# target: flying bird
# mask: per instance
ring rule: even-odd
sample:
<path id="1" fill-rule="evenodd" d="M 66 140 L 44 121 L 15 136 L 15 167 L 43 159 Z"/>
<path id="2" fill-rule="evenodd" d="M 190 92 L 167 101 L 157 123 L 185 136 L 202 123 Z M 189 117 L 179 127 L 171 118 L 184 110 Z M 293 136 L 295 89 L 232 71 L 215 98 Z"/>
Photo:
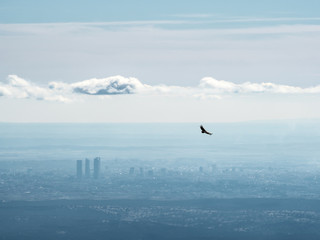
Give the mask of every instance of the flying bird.
<path id="1" fill-rule="evenodd" d="M 213 134 L 205 130 L 203 126 L 201 124 L 200 128 L 202 133 L 209 134 L 207 135 L 211 135 Z"/>

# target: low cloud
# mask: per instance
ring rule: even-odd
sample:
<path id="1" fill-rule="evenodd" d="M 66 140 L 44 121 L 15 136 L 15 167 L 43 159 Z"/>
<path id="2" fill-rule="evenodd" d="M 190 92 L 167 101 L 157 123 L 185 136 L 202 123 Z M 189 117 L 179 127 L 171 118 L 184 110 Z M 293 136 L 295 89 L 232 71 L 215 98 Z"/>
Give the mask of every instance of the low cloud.
<path id="1" fill-rule="evenodd" d="M 6 82 L 2 83 L 0 81 L 0 96 L 9 97 L 9 98 L 28 99 L 33 99 L 51 101 L 68 102 L 72 100 L 63 95 L 57 93 L 46 87 L 37 86 L 37 85 L 30 82 L 15 75 L 9 75 Z"/>
<path id="2" fill-rule="evenodd" d="M 96 79 L 96 78 L 75 83 L 71 84 L 71 88 L 72 88 L 74 92 L 92 95 L 106 95 L 129 94 L 133 94 L 143 90 L 148 86 L 141 83 L 138 79 L 134 78 L 127 78 L 120 76 L 115 76 L 107 78 L 100 79 Z"/>
<path id="3" fill-rule="evenodd" d="M 217 80 L 210 77 L 206 77 L 201 80 L 199 87 L 209 90 L 213 92 L 222 94 L 231 93 L 235 94 L 238 93 L 242 94 L 251 93 L 264 93 L 287 94 L 320 93 L 320 85 L 313 87 L 305 88 L 293 86 L 277 84 L 268 82 L 266 83 L 256 83 L 246 82 L 241 84 L 237 84 L 232 82 L 221 80 Z"/>
<path id="4" fill-rule="evenodd" d="M 53 90 L 62 91 L 67 91 L 79 94 L 94 95 L 110 95 L 129 94 L 133 94 L 143 90 L 148 86 L 141 83 L 138 79 L 134 78 L 127 78 L 120 76 L 114 76 L 100 79 L 95 78 L 83 81 L 70 84 L 63 83 L 59 82 L 53 82 L 49 83 L 49 88 Z"/>
<path id="5" fill-rule="evenodd" d="M 137 78 L 130 77 L 128 78 L 119 75 L 106 78 L 99 79 L 95 78 L 79 82 L 68 84 L 60 82 L 53 82 L 49 83 L 49 89 L 61 92 L 67 92 L 76 94 L 95 95 L 112 95 L 135 94 L 176 94 L 178 95 L 185 94 L 192 89 L 188 87 L 173 86 L 161 85 L 150 85 L 141 83 Z"/>
<path id="6" fill-rule="evenodd" d="M 0 82 L 0 97 L 43 100 L 47 101 L 70 102 L 80 98 L 85 95 L 99 96 L 104 99 L 113 95 L 135 94 L 152 95 L 190 96 L 201 100 L 208 99 L 221 99 L 223 95 L 248 94 L 261 94 L 265 93 L 278 94 L 316 94 L 320 93 L 320 85 L 313 87 L 305 88 L 294 86 L 284 85 L 267 82 L 268 83 L 255 83 L 247 82 L 239 84 L 228 81 L 214 79 L 210 77 L 206 77 L 201 80 L 198 86 L 194 87 L 159 85 L 152 85 L 144 84 L 136 78 L 128 78 L 121 76 L 115 76 L 99 79 L 95 78 L 83 81 L 73 83 L 55 82 L 51 82 L 46 86 L 39 86 L 15 75 L 9 75 L 6 82 Z"/>

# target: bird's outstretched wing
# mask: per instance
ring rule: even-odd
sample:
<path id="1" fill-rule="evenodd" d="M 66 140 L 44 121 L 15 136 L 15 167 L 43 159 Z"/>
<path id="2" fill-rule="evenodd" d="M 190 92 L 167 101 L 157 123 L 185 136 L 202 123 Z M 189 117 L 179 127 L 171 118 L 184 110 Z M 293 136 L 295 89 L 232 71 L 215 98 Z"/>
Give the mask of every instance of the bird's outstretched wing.
<path id="1" fill-rule="evenodd" d="M 201 124 L 200 128 L 202 133 L 209 134 L 207 135 L 211 135 L 213 134 L 205 130 L 203 126 Z"/>

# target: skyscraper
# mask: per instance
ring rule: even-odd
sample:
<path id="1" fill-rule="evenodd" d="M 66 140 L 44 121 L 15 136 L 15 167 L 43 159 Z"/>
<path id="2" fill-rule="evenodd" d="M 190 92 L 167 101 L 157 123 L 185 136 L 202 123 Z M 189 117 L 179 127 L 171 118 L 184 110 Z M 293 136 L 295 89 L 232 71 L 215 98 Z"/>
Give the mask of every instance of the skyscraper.
<path id="1" fill-rule="evenodd" d="M 87 157 L 85 160 L 85 176 L 86 178 L 90 178 L 90 161 Z"/>
<path id="2" fill-rule="evenodd" d="M 76 164 L 77 166 L 77 178 L 80 178 L 78 179 L 82 178 L 82 160 L 77 160 Z"/>
<path id="3" fill-rule="evenodd" d="M 96 180 L 99 176 L 100 172 L 100 166 L 101 160 L 100 162 L 100 157 L 96 157 L 94 160 L 94 177 Z"/>

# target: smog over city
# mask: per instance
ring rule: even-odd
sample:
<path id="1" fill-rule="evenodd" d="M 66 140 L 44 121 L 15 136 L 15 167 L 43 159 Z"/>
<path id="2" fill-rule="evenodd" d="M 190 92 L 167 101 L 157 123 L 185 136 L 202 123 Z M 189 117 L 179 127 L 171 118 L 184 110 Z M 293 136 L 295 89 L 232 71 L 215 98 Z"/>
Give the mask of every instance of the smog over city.
<path id="1" fill-rule="evenodd" d="M 131 239 L 245 239 L 320 239 L 320 74 L 319 70 L 320 58 L 320 3 L 311 0 L 277 1 L 182 1 L 178 0 L 155 2 L 142 0 L 100 1 L 26 1 L 14 0 L 0 2 L 0 239 Z"/>

